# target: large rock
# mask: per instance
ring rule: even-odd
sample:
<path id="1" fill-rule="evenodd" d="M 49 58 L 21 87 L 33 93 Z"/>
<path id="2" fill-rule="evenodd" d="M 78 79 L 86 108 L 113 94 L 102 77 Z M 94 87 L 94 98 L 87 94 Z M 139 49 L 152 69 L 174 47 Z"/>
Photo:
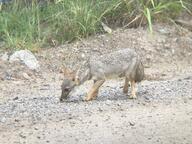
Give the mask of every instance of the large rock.
<path id="1" fill-rule="evenodd" d="M 13 63 L 12 62 L 18 61 L 25 64 L 28 68 L 32 70 L 36 70 L 39 69 L 40 66 L 39 63 L 33 54 L 28 50 L 19 50 L 21 51 L 16 51 L 15 53 L 10 56 L 9 61 L 9 62 Z"/>

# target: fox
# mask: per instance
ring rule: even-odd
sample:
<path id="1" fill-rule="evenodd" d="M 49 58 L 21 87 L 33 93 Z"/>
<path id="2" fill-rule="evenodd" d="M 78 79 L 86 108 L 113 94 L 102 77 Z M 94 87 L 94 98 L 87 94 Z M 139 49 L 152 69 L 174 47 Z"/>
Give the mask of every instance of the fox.
<path id="1" fill-rule="evenodd" d="M 117 78 L 120 77 L 120 78 L 124 77 L 125 79 L 124 85 L 123 88 L 123 93 L 127 94 L 128 92 L 129 84 L 130 82 L 131 90 L 131 95 L 128 97 L 131 99 L 135 99 L 137 98 L 136 94 L 135 85 L 140 82 L 144 79 L 144 67 L 140 57 L 136 52 L 135 50 L 128 48 L 124 48 L 126 49 L 122 49 L 106 54 L 105 54 L 98 56 L 92 56 L 81 65 L 75 73 L 74 71 L 73 78 L 64 78 L 64 79 L 61 86 L 62 93 L 61 94 L 60 100 L 61 102 L 68 97 L 69 93 L 74 89 L 74 87 L 78 86 L 89 80 L 93 80 L 94 84 L 88 92 L 86 96 L 85 101 L 90 101 L 96 99 L 98 95 L 99 89 L 107 79 Z"/>

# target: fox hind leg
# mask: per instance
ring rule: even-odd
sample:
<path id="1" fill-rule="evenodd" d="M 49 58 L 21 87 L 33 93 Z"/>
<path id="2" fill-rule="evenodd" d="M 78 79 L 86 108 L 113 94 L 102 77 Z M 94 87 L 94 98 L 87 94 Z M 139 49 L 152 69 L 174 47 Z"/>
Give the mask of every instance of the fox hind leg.
<path id="1" fill-rule="evenodd" d="M 123 93 L 127 94 L 128 92 L 129 85 L 129 81 L 127 77 L 125 77 L 125 81 L 123 89 Z"/>
<path id="2" fill-rule="evenodd" d="M 131 93 L 130 98 L 132 99 L 136 99 L 137 98 L 136 93 L 135 86 L 136 84 L 134 80 L 132 80 L 131 83 Z"/>

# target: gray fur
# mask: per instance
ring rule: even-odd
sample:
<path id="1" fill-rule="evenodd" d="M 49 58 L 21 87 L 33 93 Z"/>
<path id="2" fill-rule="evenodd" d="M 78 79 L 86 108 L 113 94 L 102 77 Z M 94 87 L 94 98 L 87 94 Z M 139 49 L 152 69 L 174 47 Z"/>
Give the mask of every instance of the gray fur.
<path id="1" fill-rule="evenodd" d="M 75 85 L 79 85 L 86 81 L 87 80 L 93 79 L 95 81 L 100 80 L 104 80 L 119 77 L 125 77 L 130 81 L 141 82 L 144 78 L 144 67 L 141 61 L 141 59 L 135 51 L 127 48 L 128 49 L 121 49 L 121 50 L 99 56 L 96 56 L 90 57 L 90 59 L 82 64 L 75 76 L 75 81 L 69 80 L 70 79 L 65 79 L 62 85 L 62 94 L 61 99 L 66 98 L 69 93 L 68 92 L 64 92 L 67 86 L 68 87 L 69 87 L 71 91 Z"/>

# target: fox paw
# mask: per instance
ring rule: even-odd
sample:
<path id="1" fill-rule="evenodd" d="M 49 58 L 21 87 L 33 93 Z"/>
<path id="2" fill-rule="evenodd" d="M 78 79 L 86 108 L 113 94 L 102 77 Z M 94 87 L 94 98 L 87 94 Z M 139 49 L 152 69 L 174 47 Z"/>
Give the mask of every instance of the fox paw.
<path id="1" fill-rule="evenodd" d="M 128 98 L 131 99 L 137 99 L 137 96 L 136 95 L 132 95 Z"/>
<path id="2" fill-rule="evenodd" d="M 96 97 L 87 97 L 86 96 L 85 101 L 90 101 L 96 99 Z"/>

